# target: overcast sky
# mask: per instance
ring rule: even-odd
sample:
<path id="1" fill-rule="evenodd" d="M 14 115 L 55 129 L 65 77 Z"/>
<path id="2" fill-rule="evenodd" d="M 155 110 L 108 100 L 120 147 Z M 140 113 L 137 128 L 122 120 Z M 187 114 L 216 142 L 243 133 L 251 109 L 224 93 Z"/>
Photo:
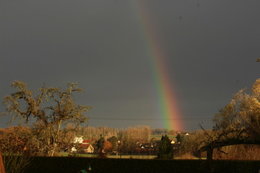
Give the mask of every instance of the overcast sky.
<path id="1" fill-rule="evenodd" d="M 163 128 L 161 117 L 159 113 L 151 66 L 151 58 L 146 48 L 147 44 L 137 8 L 137 0 L 0 0 L 0 97 L 2 98 L 13 91 L 10 87 L 10 83 L 15 80 L 25 81 L 31 89 L 36 89 L 44 85 L 62 87 L 68 82 L 78 82 L 85 91 L 75 97 L 78 103 L 94 106 L 88 114 L 90 118 L 89 125 L 96 126 L 125 127 L 139 125 L 149 125 L 154 128 Z M 156 36 L 161 40 L 160 44 L 167 55 L 166 59 L 173 85 L 177 94 L 185 129 L 189 130 L 198 129 L 200 124 L 209 129 L 212 125 L 211 121 L 215 113 L 229 101 L 234 93 L 243 88 L 249 88 L 259 76 L 260 70 L 260 63 L 255 63 L 260 54 L 260 0 L 143 0 L 144 7 L 156 31 Z M 0 125 L 4 126 L 6 121 L 2 120 Z M 5 111 L 2 104 L 0 110 Z"/>

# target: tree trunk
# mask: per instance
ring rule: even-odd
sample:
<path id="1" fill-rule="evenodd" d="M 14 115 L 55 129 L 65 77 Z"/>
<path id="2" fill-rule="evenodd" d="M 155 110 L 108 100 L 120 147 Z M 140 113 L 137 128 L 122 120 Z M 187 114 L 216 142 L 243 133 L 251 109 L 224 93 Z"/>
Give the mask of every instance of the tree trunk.
<path id="1" fill-rule="evenodd" d="M 56 134 L 54 136 L 53 142 L 52 146 L 53 144 L 52 150 L 50 154 L 50 156 L 54 156 L 54 155 L 56 151 L 57 145 L 57 141 L 59 140 L 60 134 L 60 130 L 62 122 L 62 120 L 61 120 L 58 122 Z"/>
<path id="2" fill-rule="evenodd" d="M 207 151 L 207 160 L 210 161 L 213 159 L 213 148 L 211 146 Z"/>
<path id="3" fill-rule="evenodd" d="M 2 154 L 0 152 L 0 173 L 6 173 L 5 170 L 4 164 L 3 161 Z"/>
<path id="4" fill-rule="evenodd" d="M 205 170 L 209 173 L 213 173 L 214 171 L 212 163 L 213 157 L 213 151 L 214 149 L 210 146 L 207 150 L 207 170 Z"/>

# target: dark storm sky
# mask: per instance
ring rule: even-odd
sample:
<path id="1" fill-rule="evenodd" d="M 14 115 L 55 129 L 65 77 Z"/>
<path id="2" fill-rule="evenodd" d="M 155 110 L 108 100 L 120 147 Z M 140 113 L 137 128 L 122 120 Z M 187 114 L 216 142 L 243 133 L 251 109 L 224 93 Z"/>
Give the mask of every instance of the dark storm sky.
<path id="1" fill-rule="evenodd" d="M 48 86 L 64 86 L 68 82 L 78 82 L 85 92 L 75 97 L 78 103 L 94 106 L 88 114 L 90 118 L 89 125 L 96 126 L 124 127 L 139 125 L 149 125 L 153 127 L 163 127 L 157 106 L 156 95 L 150 63 L 151 59 L 146 49 L 147 45 L 136 8 L 136 0 L 0 0 L 0 98 L 11 92 L 10 83 L 15 80 L 24 80 L 33 90 L 41 87 L 44 83 Z M 227 103 L 235 92 L 242 88 L 249 88 L 259 75 L 260 69 L 260 63 L 255 62 L 260 55 L 260 0 L 144 0 L 145 8 L 157 32 L 156 36 L 160 39 L 163 49 L 167 55 L 167 63 L 174 88 L 178 98 L 178 103 L 182 111 L 185 130 L 198 129 L 201 122 L 206 129 L 212 126 L 211 121 L 214 114 Z M 1 127 L 6 123 L 2 119 Z M 5 111 L 2 104 L 0 110 Z"/>

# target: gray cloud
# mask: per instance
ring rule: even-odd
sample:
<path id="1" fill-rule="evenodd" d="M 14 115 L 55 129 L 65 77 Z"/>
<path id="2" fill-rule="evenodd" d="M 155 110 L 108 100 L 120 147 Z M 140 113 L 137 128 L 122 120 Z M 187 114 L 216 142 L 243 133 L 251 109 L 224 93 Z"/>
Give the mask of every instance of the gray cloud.
<path id="1" fill-rule="evenodd" d="M 1 97 L 11 92 L 9 85 L 12 80 L 25 80 L 34 90 L 44 83 L 48 85 L 63 86 L 67 82 L 74 81 L 79 82 L 86 92 L 77 97 L 80 103 L 93 105 L 94 109 L 88 114 L 92 117 L 99 116 L 110 118 L 118 117 L 122 119 L 143 117 L 147 121 L 107 120 L 90 120 L 90 125 L 102 125 L 118 127 L 123 127 L 142 123 L 157 127 L 161 126 L 160 120 L 155 121 L 147 119 L 159 119 L 154 81 L 145 39 L 134 2 L 130 0 L 117 1 L 113 0 L 73 0 L 22 0 L 2 0 L 0 6 L 0 61 Z M 260 1 L 228 0 L 223 1 L 207 0 L 179 0 L 169 1 L 145 0 L 145 7 L 150 16 L 164 51 L 167 55 L 167 64 L 183 115 L 187 130 L 198 128 L 198 123 L 205 122 L 205 127 L 210 127 L 212 117 L 240 88 L 249 87 L 259 75 L 259 64 L 254 62 L 259 55 L 260 36 L 259 11 Z"/>

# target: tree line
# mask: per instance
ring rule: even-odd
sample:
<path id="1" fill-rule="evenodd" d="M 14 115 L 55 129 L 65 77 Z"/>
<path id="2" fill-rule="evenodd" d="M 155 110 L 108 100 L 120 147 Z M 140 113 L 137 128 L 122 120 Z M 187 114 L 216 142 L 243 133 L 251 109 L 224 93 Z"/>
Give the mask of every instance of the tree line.
<path id="1" fill-rule="evenodd" d="M 77 104 L 75 100 L 75 94 L 79 93 L 83 90 L 74 83 L 69 83 L 65 88 L 49 87 L 44 86 L 35 91 L 28 88 L 27 84 L 21 81 L 14 81 L 11 85 L 15 91 L 4 98 L 4 103 L 7 112 L 15 119 L 25 123 L 22 127 L 16 127 L 10 128 L 0 131 L 1 137 L 3 142 L 0 147 L 2 153 L 8 150 L 6 146 L 14 145 L 21 151 L 35 155 L 39 155 L 52 156 L 73 145 L 73 140 L 75 136 L 82 136 L 86 139 L 97 141 L 101 134 L 107 140 L 115 144 L 114 147 L 118 147 L 118 143 L 123 151 L 132 151 L 138 142 L 146 143 L 153 141 L 155 135 L 163 135 L 165 134 L 177 136 L 177 132 L 163 129 L 152 129 L 147 126 L 134 127 L 123 129 L 104 127 L 89 127 L 84 123 L 88 120 L 86 114 L 91 108 L 91 106 L 81 105 Z M 213 118 L 214 125 L 212 129 L 204 129 L 202 126 L 200 130 L 190 132 L 188 136 L 181 135 L 181 141 L 178 154 L 183 154 L 188 153 L 194 156 L 201 157 L 201 153 L 207 152 L 208 158 L 212 158 L 215 150 L 221 153 L 226 153 L 222 149 L 227 146 L 241 144 L 260 144 L 260 79 L 257 79 L 250 90 L 241 90 L 236 93 L 228 104 L 221 109 Z"/>

